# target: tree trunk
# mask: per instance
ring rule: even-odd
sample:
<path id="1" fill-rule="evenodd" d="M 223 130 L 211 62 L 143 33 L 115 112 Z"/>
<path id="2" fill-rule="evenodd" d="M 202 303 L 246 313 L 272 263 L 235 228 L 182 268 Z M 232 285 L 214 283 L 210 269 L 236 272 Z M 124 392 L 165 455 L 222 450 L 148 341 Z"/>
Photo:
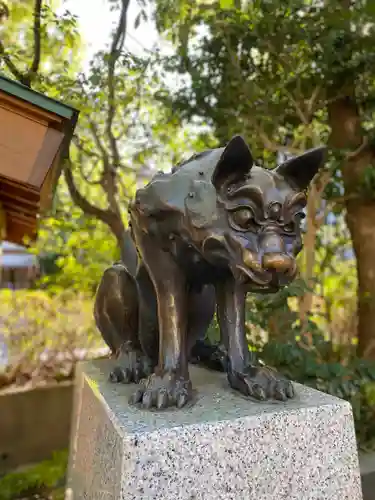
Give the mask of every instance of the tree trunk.
<path id="1" fill-rule="evenodd" d="M 365 357 L 375 359 L 375 232 L 374 228 L 375 214 L 375 203 L 369 204 L 352 201 L 347 203 L 347 222 L 352 238 L 353 246 L 357 261 L 358 289 L 357 293 L 358 315 L 358 346 L 359 354 Z"/>
<path id="2" fill-rule="evenodd" d="M 331 129 L 330 143 L 335 148 L 357 150 L 345 160 L 342 167 L 342 175 L 344 180 L 347 215 L 346 219 L 351 236 L 356 259 L 358 282 L 357 295 L 358 317 L 358 328 L 357 333 L 359 345 L 358 352 L 365 357 L 375 359 L 375 232 L 374 228 L 375 220 L 375 200 L 364 194 L 362 188 L 365 171 L 369 166 L 375 165 L 375 157 L 371 147 L 366 145 L 366 139 L 361 128 L 359 112 L 355 101 L 353 89 L 349 90 L 346 97 L 335 101 L 329 108 L 329 117 Z"/>
<path id="3" fill-rule="evenodd" d="M 304 251 L 303 255 L 304 259 L 304 265 L 302 268 L 301 276 L 309 288 L 313 289 L 314 285 L 313 281 L 314 277 L 314 268 L 316 256 L 316 243 L 317 233 L 316 214 L 318 201 L 322 201 L 318 197 L 317 191 L 315 183 L 313 183 L 309 194 L 307 206 L 307 230 L 304 239 Z M 309 291 L 306 291 L 299 301 L 299 315 L 302 326 L 303 333 L 306 333 L 306 329 L 308 317 L 308 313 L 312 310 L 313 302 L 313 292 Z"/>

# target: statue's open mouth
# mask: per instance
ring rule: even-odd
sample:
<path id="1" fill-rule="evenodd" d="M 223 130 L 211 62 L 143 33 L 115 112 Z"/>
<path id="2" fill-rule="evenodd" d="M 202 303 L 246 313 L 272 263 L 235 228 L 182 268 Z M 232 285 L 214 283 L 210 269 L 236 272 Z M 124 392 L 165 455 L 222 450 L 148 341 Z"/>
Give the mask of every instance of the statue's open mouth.
<path id="1" fill-rule="evenodd" d="M 236 264 L 236 273 L 239 279 L 243 283 L 252 283 L 261 287 L 265 287 L 270 285 L 270 284 L 274 279 L 272 273 L 262 270 L 256 271 L 245 266 Z"/>
<path id="2" fill-rule="evenodd" d="M 258 292 L 274 292 L 288 285 L 293 279 L 295 272 L 280 275 L 280 273 L 263 270 L 256 271 L 245 266 L 241 265 L 236 265 L 236 276 L 238 280 L 247 287 L 249 291 Z"/>

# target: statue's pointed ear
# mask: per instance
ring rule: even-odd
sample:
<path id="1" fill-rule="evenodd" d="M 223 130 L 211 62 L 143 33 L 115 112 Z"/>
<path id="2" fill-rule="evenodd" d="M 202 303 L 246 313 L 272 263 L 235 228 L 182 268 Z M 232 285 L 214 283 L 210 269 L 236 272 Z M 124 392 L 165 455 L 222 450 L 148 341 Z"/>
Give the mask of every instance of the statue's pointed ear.
<path id="1" fill-rule="evenodd" d="M 215 168 L 212 178 L 212 182 L 216 189 L 218 189 L 228 180 L 237 178 L 243 178 L 251 169 L 253 165 L 253 158 L 249 147 L 245 141 L 241 136 L 235 136 L 230 141 L 225 148 Z"/>
<path id="2" fill-rule="evenodd" d="M 323 164 L 325 160 L 327 148 L 325 147 L 317 147 L 306 152 L 296 157 L 289 159 L 276 168 L 275 172 L 284 178 L 288 182 L 299 189 L 304 190 L 308 187 L 312 180 Z"/>

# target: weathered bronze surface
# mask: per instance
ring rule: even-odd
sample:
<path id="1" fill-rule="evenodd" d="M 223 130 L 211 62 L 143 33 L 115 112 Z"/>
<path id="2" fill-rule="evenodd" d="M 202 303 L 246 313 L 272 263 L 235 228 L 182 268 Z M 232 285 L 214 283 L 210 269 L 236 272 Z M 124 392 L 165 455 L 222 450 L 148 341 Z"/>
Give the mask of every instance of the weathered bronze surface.
<path id="1" fill-rule="evenodd" d="M 249 148 L 241 136 L 236 136 L 224 147 L 197 154 L 172 170 L 170 174 L 159 173 L 143 188 L 138 190 L 129 210 L 133 245 L 129 245 L 129 262 L 117 263 L 105 271 L 96 296 L 95 316 L 98 327 L 111 350 L 118 355 L 118 366 L 111 375 L 113 381 L 139 384 L 131 400 L 148 408 L 183 407 L 192 397 L 192 388 L 188 371 L 189 355 L 213 367 L 223 367 L 227 372 L 229 385 L 243 394 L 262 400 L 272 398 L 283 400 L 293 397 L 293 385 L 276 372 L 259 364 L 248 348 L 245 336 L 245 298 L 247 292 L 272 293 L 289 284 L 295 278 L 297 270 L 295 258 L 302 248 L 300 225 L 306 203 L 306 189 L 324 161 L 325 148 L 316 148 L 284 163 L 273 170 L 267 170 L 255 165 Z M 204 341 L 205 335 L 216 309 L 223 349 L 209 347 Z"/>

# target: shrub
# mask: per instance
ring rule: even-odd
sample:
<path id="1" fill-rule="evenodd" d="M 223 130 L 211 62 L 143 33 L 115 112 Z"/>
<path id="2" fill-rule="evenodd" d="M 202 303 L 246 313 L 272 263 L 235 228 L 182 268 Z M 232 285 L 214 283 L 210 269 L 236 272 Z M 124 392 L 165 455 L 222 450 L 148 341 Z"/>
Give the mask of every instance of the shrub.
<path id="1" fill-rule="evenodd" d="M 12 384 L 23 385 L 29 383 L 35 384 L 52 380 L 70 379 L 73 375 L 75 362 L 85 356 L 90 350 L 103 347 L 103 343 L 100 335 L 95 326 L 92 308 L 92 298 L 66 292 L 53 296 L 43 291 L 13 291 L 3 290 L 0 294 L 0 313 L 2 333 L 9 351 L 9 362 L 0 377 L 0 387 Z"/>
<path id="2" fill-rule="evenodd" d="M 54 500 L 64 500 L 64 495 L 62 485 L 64 481 L 67 467 L 68 455 L 68 451 L 62 451 L 54 454 L 51 459 L 30 467 L 22 471 L 10 473 L 0 478 L 0 500 L 20 500 L 35 495 L 35 498 L 52 498 Z M 51 493 L 56 488 L 60 488 L 51 496 Z"/>

